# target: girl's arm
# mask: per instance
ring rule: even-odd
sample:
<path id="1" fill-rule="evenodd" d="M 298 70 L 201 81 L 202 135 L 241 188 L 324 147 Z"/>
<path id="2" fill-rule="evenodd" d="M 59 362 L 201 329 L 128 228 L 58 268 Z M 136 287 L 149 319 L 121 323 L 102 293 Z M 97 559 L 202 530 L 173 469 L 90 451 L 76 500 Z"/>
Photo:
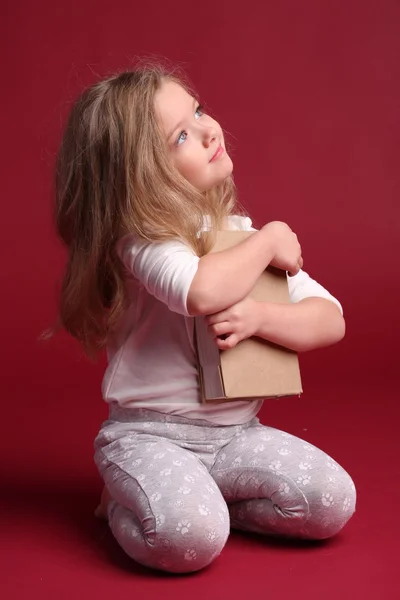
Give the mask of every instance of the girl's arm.
<path id="1" fill-rule="evenodd" d="M 232 348 L 242 340 L 254 336 L 259 337 L 297 352 L 303 352 L 338 343 L 345 335 L 345 322 L 340 309 L 333 301 L 319 297 L 310 297 L 291 304 L 282 304 L 256 301 L 250 298 L 246 298 L 238 304 L 207 318 L 211 335 L 215 338 L 216 345 L 222 350 Z"/>
<path id="2" fill-rule="evenodd" d="M 279 222 L 271 222 L 239 244 L 227 250 L 206 255 L 200 259 L 197 270 L 189 289 L 187 299 L 187 308 L 190 316 L 207 315 L 220 311 L 241 301 L 250 293 L 261 274 L 269 264 L 296 274 L 302 265 L 301 249 L 296 236 L 286 224 Z"/>
<path id="3" fill-rule="evenodd" d="M 287 278 L 288 282 L 290 303 L 281 303 L 257 302 L 249 297 L 237 304 L 221 312 L 211 315 L 207 319 L 210 326 L 210 333 L 216 338 L 215 342 L 220 349 L 226 349 L 234 346 L 243 339 L 253 336 L 257 336 L 300 353 L 301 352 L 333 344 L 341 340 L 345 333 L 345 324 L 342 305 L 328 290 L 302 270 L 296 276 Z M 216 336 L 224 336 L 226 339 L 220 339 Z"/>
<path id="4" fill-rule="evenodd" d="M 117 244 L 116 250 L 128 272 L 132 274 L 149 293 L 168 306 L 171 311 L 187 316 L 205 315 L 217 312 L 240 301 L 247 296 L 266 267 L 271 264 L 278 268 L 295 273 L 299 272 L 302 264 L 301 249 L 296 236 L 286 224 L 279 222 L 271 222 L 236 246 L 227 250 L 210 254 L 200 258 L 181 240 L 168 240 L 161 242 L 149 242 L 130 234 L 122 238 Z"/>
<path id="5" fill-rule="evenodd" d="M 255 307 L 258 313 L 257 320 L 258 325 L 255 335 L 262 338 L 297 352 L 303 352 L 331 345 L 340 341 L 345 336 L 345 321 L 339 309 L 332 301 L 322 298 L 306 298 L 295 304 L 279 304 L 256 302 Z"/>
<path id="6" fill-rule="evenodd" d="M 188 313 L 192 316 L 205 315 L 217 312 L 240 301 L 249 294 L 261 274 L 273 259 L 274 255 L 272 236 L 266 234 L 265 230 L 260 230 L 241 243 L 227 250 L 206 255 L 200 259 L 197 270 L 189 290 L 187 300 Z"/>

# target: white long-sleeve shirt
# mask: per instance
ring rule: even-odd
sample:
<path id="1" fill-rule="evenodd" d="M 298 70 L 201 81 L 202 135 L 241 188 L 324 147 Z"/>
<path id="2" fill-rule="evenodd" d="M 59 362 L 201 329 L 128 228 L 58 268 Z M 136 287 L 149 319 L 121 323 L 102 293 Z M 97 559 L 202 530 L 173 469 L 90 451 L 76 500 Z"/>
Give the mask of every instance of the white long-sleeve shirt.
<path id="1" fill-rule="evenodd" d="M 125 408 L 138 407 L 179 415 L 192 419 L 203 419 L 224 425 L 245 423 L 256 415 L 262 404 L 263 400 L 245 400 L 208 404 L 202 403 L 201 399 L 194 342 L 194 318 L 188 314 L 187 305 L 188 292 L 198 267 L 199 259 L 187 245 L 177 240 L 155 243 L 146 242 L 132 235 L 127 235 L 118 243 L 117 250 L 128 272 L 127 283 L 131 304 L 122 317 L 107 347 L 108 365 L 103 381 L 102 390 L 104 400 L 109 403 L 114 402 Z M 297 302 L 308 297 L 321 297 L 331 300 L 342 310 L 341 303 L 304 271 L 300 271 L 295 277 L 288 277 L 290 301 Z M 253 230 L 251 220 L 247 217 L 232 216 L 228 222 L 232 230 Z"/>

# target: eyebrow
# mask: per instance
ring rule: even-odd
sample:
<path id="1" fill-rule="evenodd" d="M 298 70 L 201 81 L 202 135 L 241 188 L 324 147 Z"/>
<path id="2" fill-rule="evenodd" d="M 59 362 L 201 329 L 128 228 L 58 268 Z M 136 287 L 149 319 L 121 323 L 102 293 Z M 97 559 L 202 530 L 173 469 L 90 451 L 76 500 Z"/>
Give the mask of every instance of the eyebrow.
<path id="1" fill-rule="evenodd" d="M 167 140 L 171 140 L 170 139 L 176 130 L 181 127 L 185 120 L 181 120 L 183 121 L 178 122 L 174 128 L 172 129 L 167 138 Z M 195 98 L 193 98 L 193 108 L 198 104 L 198 100 Z"/>

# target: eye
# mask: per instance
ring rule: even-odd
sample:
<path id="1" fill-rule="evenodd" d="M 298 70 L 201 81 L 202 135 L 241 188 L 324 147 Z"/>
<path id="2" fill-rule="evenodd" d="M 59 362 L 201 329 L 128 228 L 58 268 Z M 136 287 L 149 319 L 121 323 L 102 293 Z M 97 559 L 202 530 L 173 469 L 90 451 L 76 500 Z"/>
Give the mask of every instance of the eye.
<path id="1" fill-rule="evenodd" d="M 184 131 L 181 131 L 177 139 L 176 143 L 177 145 L 181 145 L 187 138 L 187 132 L 183 130 Z M 195 118 L 198 119 L 204 114 L 202 105 L 198 105 L 194 114 L 195 114 Z"/>
<path id="2" fill-rule="evenodd" d="M 203 106 L 201 105 L 199 105 L 196 110 L 195 112 L 195 116 L 198 115 L 198 117 L 196 118 L 200 118 L 204 114 L 203 110 Z"/>
<path id="3" fill-rule="evenodd" d="M 177 139 L 177 145 L 181 145 L 186 139 L 187 137 L 187 133 L 186 131 L 182 131 Z"/>

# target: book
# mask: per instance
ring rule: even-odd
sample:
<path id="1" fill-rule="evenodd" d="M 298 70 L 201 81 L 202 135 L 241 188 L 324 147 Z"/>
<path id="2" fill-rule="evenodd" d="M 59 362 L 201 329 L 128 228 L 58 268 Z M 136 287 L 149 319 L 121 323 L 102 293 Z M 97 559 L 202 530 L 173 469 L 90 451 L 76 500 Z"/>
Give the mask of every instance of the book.
<path id="1" fill-rule="evenodd" d="M 218 349 L 209 331 L 204 317 L 199 316 L 195 318 L 195 340 L 197 352 L 199 377 L 203 401 L 207 403 L 245 399 L 249 400 L 298 395 L 302 393 L 301 378 L 297 353 L 257 337 L 253 337 L 240 341 L 235 348 L 222 351 Z M 286 272 L 272 267 L 268 266 L 256 283 L 249 296 L 258 301 L 285 303 L 290 302 Z M 226 250 L 241 242 L 254 233 L 245 231 L 222 231 L 217 233 L 217 240 L 211 252 Z"/>

